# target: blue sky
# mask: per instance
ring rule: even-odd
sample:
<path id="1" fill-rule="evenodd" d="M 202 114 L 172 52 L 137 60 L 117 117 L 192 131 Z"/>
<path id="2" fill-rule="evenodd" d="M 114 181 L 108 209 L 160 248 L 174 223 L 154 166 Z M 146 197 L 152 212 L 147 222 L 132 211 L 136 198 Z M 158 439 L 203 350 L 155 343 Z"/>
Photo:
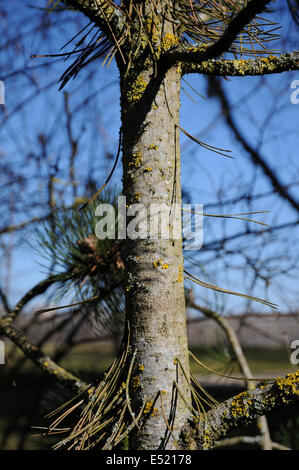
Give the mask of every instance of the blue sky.
<path id="1" fill-rule="evenodd" d="M 63 135 L 65 123 L 60 122 L 63 93 L 58 91 L 57 78 L 65 71 L 66 64 L 53 58 L 33 59 L 30 55 L 56 53 L 76 29 L 76 25 L 65 22 L 43 36 L 42 32 L 27 36 L 21 56 L 14 55 L 13 48 L 7 51 L 0 70 L 0 78 L 5 77 L 7 113 L 13 113 L 0 132 L 0 149 L 19 166 L 26 178 L 34 177 L 34 166 L 22 167 L 25 152 L 36 150 L 36 133 L 53 132 L 56 136 L 52 140 L 49 159 L 61 154 L 61 174 L 65 172 L 64 163 Z M 235 140 L 219 112 L 219 106 L 216 101 L 198 96 L 193 89 L 207 96 L 207 83 L 205 77 L 187 75 L 183 84 L 181 103 L 181 127 L 209 144 L 231 150 L 235 159 L 224 158 L 199 147 L 181 134 L 182 162 L 182 186 L 189 194 L 192 202 L 207 205 L 217 201 L 216 192 L 220 189 L 231 197 L 237 196 L 250 183 L 256 194 L 270 190 L 270 183 L 249 162 L 245 152 Z M 283 182 L 299 180 L 298 161 L 299 135 L 298 130 L 299 106 L 290 103 L 291 81 L 299 78 L 297 72 L 262 78 L 235 78 L 223 83 L 233 107 L 233 112 L 241 130 L 253 146 L 257 146 L 261 153 L 278 173 Z M 115 155 L 118 141 L 119 117 L 119 104 L 118 73 L 114 64 L 109 67 L 101 67 L 100 61 L 92 66 L 95 72 L 86 90 L 84 83 L 89 70 L 83 70 L 78 77 L 67 85 L 66 90 L 70 95 L 72 109 L 79 105 L 88 94 L 95 93 L 98 113 L 90 107 L 90 115 L 79 111 L 74 132 L 84 134 L 79 152 L 78 178 L 85 173 L 86 162 L 94 161 L 94 172 L 100 186 L 108 173 L 110 163 L 100 157 L 106 150 Z M 40 260 L 26 242 L 34 240 L 34 231 L 26 233 L 26 240 L 19 240 L 12 258 L 10 280 L 10 298 L 12 302 L 45 276 L 39 265 Z M 205 280 L 225 287 L 247 293 L 250 285 L 250 274 L 240 266 L 245 260 L 235 255 L 230 261 L 233 266 L 225 270 L 226 260 L 217 260 L 211 269 L 205 266 L 205 256 L 199 256 L 200 269 L 194 268 L 194 274 L 198 273 Z M 282 310 L 293 309 L 298 305 L 297 279 L 295 270 L 292 276 L 279 276 L 266 292 L 263 283 L 257 283 L 250 294 L 267 298 L 280 304 Z M 259 199 L 251 210 L 271 210 L 271 214 L 258 216 L 259 220 L 277 224 L 296 220 L 296 214 L 288 203 L 272 196 Z M 29 8 L 27 2 L 15 0 L 8 7 L 12 30 L 30 30 L 35 20 L 35 11 Z M 247 307 L 247 302 L 231 296 L 214 294 L 198 287 L 195 294 L 219 309 L 239 313 Z M 287 242 L 279 241 L 265 244 L 260 255 L 261 260 L 277 255 L 277 250 L 285 250 L 288 261 L 291 256 L 298 257 L 296 246 L 298 232 L 292 231 Z M 41 95 L 30 96 L 30 85 L 26 74 L 13 75 L 13 71 L 20 69 L 25 65 L 30 67 L 52 60 L 52 68 L 36 70 L 36 78 L 41 86 L 49 86 Z M 204 224 L 204 240 L 208 241 L 221 236 L 223 229 L 223 220 L 213 219 Z M 282 34 L 289 37 L 288 44 L 291 49 L 298 39 L 298 28 L 292 23 L 289 14 L 282 17 Z M 225 224 L 230 234 L 243 230 L 245 222 L 228 219 Z M 12 222 L 20 222 L 37 213 L 25 207 Z M 121 169 L 120 163 L 110 184 L 120 187 Z M 232 213 L 240 212 L 245 209 L 241 204 L 225 208 Z M 28 95 L 28 103 L 20 111 L 12 112 Z M 252 305 L 255 310 L 269 312 L 269 308 Z M 289 190 L 298 198 L 298 185 Z M 39 189 L 33 185 L 31 190 L 35 197 Z M 14 195 L 16 201 L 22 203 L 21 195 Z M 249 252 L 258 249 L 254 243 Z M 14 236 L 5 239 L 14 241 Z M 42 5 L 46 2 L 35 2 Z"/>

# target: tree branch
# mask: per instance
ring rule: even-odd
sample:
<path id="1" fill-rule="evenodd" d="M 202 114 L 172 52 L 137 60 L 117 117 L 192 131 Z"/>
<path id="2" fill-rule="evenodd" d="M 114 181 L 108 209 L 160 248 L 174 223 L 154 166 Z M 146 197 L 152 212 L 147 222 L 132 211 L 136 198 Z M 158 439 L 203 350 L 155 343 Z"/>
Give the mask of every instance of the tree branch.
<path id="1" fill-rule="evenodd" d="M 218 440 L 227 435 L 229 431 L 239 426 L 250 423 L 259 417 L 272 411 L 285 407 L 298 404 L 299 402 L 299 371 L 287 374 L 285 378 L 278 377 L 274 382 L 267 386 L 261 385 L 254 390 L 243 392 L 229 399 L 207 412 L 205 422 L 200 424 L 196 430 L 196 434 L 195 439 L 201 446 L 207 449 L 213 447 Z"/>
<path id="2" fill-rule="evenodd" d="M 281 73 L 283 72 L 299 70 L 299 52 L 294 52 L 292 53 L 286 53 L 279 56 L 270 55 L 266 58 L 242 60 L 218 60 L 212 59 L 203 61 L 199 63 L 192 62 L 188 63 L 184 62 L 182 64 L 182 74 L 196 73 L 208 75 L 224 76 L 256 76 Z"/>
<path id="3" fill-rule="evenodd" d="M 223 448 L 236 446 L 241 444 L 252 445 L 260 445 L 261 440 L 260 436 L 235 436 L 237 437 L 228 438 L 220 441 L 215 444 L 215 448 L 219 449 Z"/>
<path id="4" fill-rule="evenodd" d="M 93 0 L 89 1 L 85 0 L 64 0 L 64 2 L 67 6 L 71 8 L 79 11 L 89 18 L 92 22 L 99 26 L 102 31 L 110 38 L 111 32 L 111 27 L 114 31 L 114 33 L 121 29 L 122 18 L 123 16 L 119 9 L 112 5 L 112 3 L 106 0 Z"/>
<path id="5" fill-rule="evenodd" d="M 16 328 L 9 326 L 4 327 L 0 321 L 0 332 L 6 336 L 15 344 L 20 348 L 27 358 L 31 360 L 41 371 L 56 382 L 76 393 L 84 391 L 88 386 L 87 384 L 55 363 L 51 358 L 43 354 L 43 352 L 20 332 Z"/>
<path id="6" fill-rule="evenodd" d="M 4 234 L 5 233 L 10 233 L 15 231 L 20 230 L 33 223 L 40 222 L 48 219 L 52 216 L 49 214 L 48 215 L 41 217 L 35 217 L 27 221 L 23 222 L 19 224 L 11 225 L 6 226 L 1 229 L 0 230 L 0 235 Z"/>
<path id="7" fill-rule="evenodd" d="M 252 383 L 249 379 L 253 377 L 246 359 L 237 336 L 233 328 L 232 328 L 227 320 L 216 312 L 204 306 L 198 304 L 189 296 L 187 299 L 187 306 L 203 313 L 207 317 L 213 319 L 221 328 L 224 332 L 228 340 L 235 355 L 240 369 L 244 376 L 244 380 L 246 383 L 248 388 L 252 388 Z"/>
<path id="8" fill-rule="evenodd" d="M 239 366 L 239 368 L 244 376 L 248 390 L 254 390 L 256 387 L 254 381 L 249 380 L 253 378 L 249 365 L 244 354 L 240 343 L 236 333 L 227 320 L 216 312 L 203 306 L 196 304 L 194 300 L 189 298 L 189 306 L 203 313 L 206 317 L 211 318 L 217 322 L 224 332 L 228 340 L 233 351 Z M 259 441 L 263 450 L 272 450 L 272 444 L 267 420 L 265 416 L 260 416 L 257 420 L 258 428 L 260 432 Z"/>
<path id="9" fill-rule="evenodd" d="M 273 188 L 277 191 L 279 195 L 289 202 L 292 207 L 299 213 L 299 203 L 285 188 L 281 181 L 258 151 L 253 148 L 242 134 L 235 121 L 230 110 L 228 99 L 221 84 L 217 78 L 210 77 L 210 85 L 211 93 L 213 93 L 219 98 L 227 124 L 232 130 L 238 142 L 240 142 L 243 147 L 250 157 L 253 164 L 258 165 L 271 183 Z"/>
<path id="10" fill-rule="evenodd" d="M 4 292 L 0 286 L 0 298 L 1 300 L 6 313 L 7 314 L 11 311 L 8 301 L 8 300 Z"/>
<path id="11" fill-rule="evenodd" d="M 49 220 L 52 216 L 53 218 L 53 211 L 54 213 L 53 209 L 52 211 L 42 216 L 37 216 L 25 221 L 18 224 L 8 225 L 1 228 L 0 229 L 0 235 L 17 231 L 27 227 L 28 225 Z M 79 200 L 75 200 L 75 201 L 72 205 L 64 207 L 55 207 L 55 211 L 59 212 L 57 211 L 63 210 L 65 211 L 77 209 L 79 205 L 82 205 L 82 199 L 86 200 L 84 199 L 86 198 L 80 198 Z"/>
<path id="12" fill-rule="evenodd" d="M 211 45 L 200 45 L 197 50 L 196 47 L 190 47 L 185 44 L 181 44 L 171 52 L 167 52 L 167 57 L 163 58 L 167 63 L 172 65 L 178 62 L 183 64 L 190 63 L 199 64 L 207 60 L 218 57 L 222 54 L 229 51 L 230 48 L 236 38 L 243 30 L 246 25 L 249 24 L 256 15 L 264 10 L 267 4 L 273 0 L 250 0 L 247 4 L 235 17 L 229 24 L 225 31 L 217 41 Z"/>
<path id="13" fill-rule="evenodd" d="M 269 233 L 269 232 L 273 233 L 279 230 L 283 230 L 287 228 L 296 227 L 299 223 L 299 218 L 293 222 L 282 224 L 272 227 L 267 228 L 262 231 L 258 230 L 252 230 L 241 231 L 229 236 L 214 240 L 208 243 L 201 248 L 202 251 L 213 251 L 218 250 L 223 247 L 227 243 L 239 239 L 245 236 L 254 236 L 263 233 Z"/>
<path id="14" fill-rule="evenodd" d="M 11 325 L 11 324 L 22 309 L 28 302 L 38 295 L 43 294 L 51 285 L 60 280 L 61 276 L 59 275 L 53 275 L 40 282 L 27 292 L 16 305 L 13 310 L 10 311 L 0 319 L 0 327 L 5 328 Z"/>
<path id="15" fill-rule="evenodd" d="M 237 437 L 228 438 L 223 440 L 216 443 L 215 448 L 219 449 L 224 448 L 231 447 L 242 444 L 251 445 L 256 445 L 261 446 L 262 442 L 261 436 L 235 436 Z M 291 450 L 291 449 L 285 446 L 278 443 L 272 441 L 272 449 L 275 450 Z"/>

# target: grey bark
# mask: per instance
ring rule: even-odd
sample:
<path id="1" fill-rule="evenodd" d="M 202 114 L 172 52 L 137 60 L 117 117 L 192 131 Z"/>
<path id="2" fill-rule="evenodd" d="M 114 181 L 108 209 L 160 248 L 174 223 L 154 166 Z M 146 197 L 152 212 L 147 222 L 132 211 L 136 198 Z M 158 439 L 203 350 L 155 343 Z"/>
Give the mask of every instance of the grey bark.
<path id="1" fill-rule="evenodd" d="M 140 432 L 135 433 L 132 445 L 139 449 L 175 448 L 181 428 L 186 424 L 189 412 L 184 401 L 174 388 L 174 381 L 178 383 L 187 403 L 191 403 L 189 385 L 176 359 L 177 357 L 189 376 L 189 372 L 184 292 L 182 272 L 183 267 L 182 240 L 173 239 L 170 235 L 170 239 L 126 239 L 126 263 L 127 275 L 126 298 L 126 309 L 131 331 L 131 349 L 137 352 L 138 362 L 135 366 L 135 373 L 138 378 L 134 402 L 138 411 L 142 403 L 146 402 L 145 421 Z M 149 72 L 144 72 L 130 81 L 122 82 L 123 160 L 124 190 L 128 204 L 141 203 L 147 210 L 153 202 L 159 205 L 164 204 L 169 208 L 180 227 L 180 211 L 174 212 L 174 204 L 181 206 L 180 160 L 178 128 L 180 97 L 180 72 L 175 66 L 167 72 L 164 79 L 158 76 L 151 80 Z M 172 432 L 168 428 L 164 418 L 169 422 Z M 161 410 L 161 396 L 164 402 Z"/>

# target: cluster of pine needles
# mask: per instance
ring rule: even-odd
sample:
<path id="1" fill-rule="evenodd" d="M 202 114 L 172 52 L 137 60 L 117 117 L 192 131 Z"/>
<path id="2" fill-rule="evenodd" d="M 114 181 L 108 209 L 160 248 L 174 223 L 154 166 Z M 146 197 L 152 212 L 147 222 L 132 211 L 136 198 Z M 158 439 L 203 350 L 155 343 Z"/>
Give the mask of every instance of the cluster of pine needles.
<path id="1" fill-rule="evenodd" d="M 164 440 L 164 447 L 171 435 L 178 449 L 180 444 L 174 439 L 173 430 L 177 397 L 180 395 L 196 424 L 205 422 L 207 409 L 219 404 L 197 381 L 192 372 L 190 378 L 180 361 L 176 359 L 177 369 L 176 375 L 186 380 L 191 390 L 192 398 L 192 405 L 188 404 L 178 383 L 174 381 L 171 401 L 172 405 L 168 418 L 166 415 L 163 400 L 163 390 L 159 391 L 154 402 L 144 401 L 136 414 L 133 410 L 131 404 L 131 394 L 135 387 L 132 378 L 137 351 L 133 352 L 130 346 L 130 332 L 128 324 L 121 345 L 118 355 L 106 372 L 98 384 L 88 386 L 78 394 L 46 416 L 47 421 L 56 417 L 47 427 L 35 427 L 43 430 L 42 436 L 57 436 L 66 435 L 53 446 L 53 450 L 90 450 L 94 448 L 98 450 L 110 450 L 114 448 L 125 448 L 128 444 L 128 436 L 134 429 L 138 431 L 143 420 L 147 418 L 157 402 L 160 401 L 160 408 L 165 422 L 166 436 Z M 149 402 L 151 409 L 146 409 Z"/>
<path id="2" fill-rule="evenodd" d="M 54 445 L 54 450 L 64 448 L 64 449 L 87 450 L 94 448 L 105 450 L 111 449 L 124 441 L 133 428 L 137 426 L 143 412 L 144 404 L 137 415 L 132 411 L 129 387 L 136 354 L 130 351 L 129 342 L 129 333 L 124 338 L 118 355 L 104 375 L 103 379 L 97 384 L 88 387 L 48 415 L 48 419 L 59 415 L 48 427 L 44 435 L 68 434 L 67 436 Z M 71 426 L 61 427 L 61 423 L 67 420 L 71 422 Z"/>
<path id="3" fill-rule="evenodd" d="M 91 62 L 101 58 L 104 64 L 110 64 L 117 54 L 127 74 L 138 53 L 144 46 L 145 40 L 155 67 L 156 59 L 154 39 L 156 30 L 164 30 L 155 23 L 166 21 L 172 23 L 174 32 L 180 39 L 181 44 L 186 44 L 192 47 L 197 47 L 211 45 L 219 40 L 233 19 L 237 16 L 247 3 L 242 0 L 182 0 L 175 2 L 167 0 L 154 0 L 150 2 L 138 2 L 131 0 L 116 2 L 109 0 L 103 0 L 99 5 L 102 21 L 97 24 L 90 22 L 86 25 L 69 41 L 62 48 L 59 54 L 47 55 L 47 57 L 63 57 L 67 59 L 75 57 L 74 61 L 67 68 L 60 79 L 62 89 L 70 79 L 76 77 L 80 70 Z M 270 19 L 262 17 L 257 15 L 244 29 L 233 42 L 228 52 L 238 58 L 249 56 L 267 55 L 276 52 L 267 47 L 268 43 L 279 38 L 277 31 L 280 27 Z M 62 8 L 62 0 L 49 0 L 48 7 L 50 12 L 58 8 Z M 114 30 L 111 21 L 111 12 L 116 10 L 119 21 L 118 27 Z M 291 11 L 294 17 L 298 17 L 298 8 L 293 8 L 298 0 L 289 0 Z M 74 48 L 65 52 L 65 48 L 74 43 Z M 269 12 L 270 8 L 265 8 L 265 12 Z M 34 57 L 46 57 L 41 54 Z"/>

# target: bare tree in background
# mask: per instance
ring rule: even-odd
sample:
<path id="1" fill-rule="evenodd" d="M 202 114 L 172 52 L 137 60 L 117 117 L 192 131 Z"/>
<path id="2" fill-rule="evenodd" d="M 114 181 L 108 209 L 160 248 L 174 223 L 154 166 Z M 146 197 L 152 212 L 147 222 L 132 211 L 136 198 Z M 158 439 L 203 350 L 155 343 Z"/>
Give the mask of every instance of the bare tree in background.
<path id="1" fill-rule="evenodd" d="M 183 248 L 181 240 L 129 240 L 125 241 L 125 264 L 126 322 L 124 338 L 119 355 L 107 373 L 105 380 L 96 386 L 89 386 L 64 370 L 47 357 L 11 325 L 20 310 L 35 295 L 41 293 L 60 278 L 51 277 L 22 299 L 1 321 L 1 329 L 11 339 L 47 374 L 80 393 L 70 410 L 78 412 L 86 395 L 87 405 L 80 414 L 78 423 L 60 445 L 82 449 L 97 446 L 106 449 L 117 445 L 130 433 L 130 448 L 144 449 L 212 447 L 215 441 L 239 424 L 251 421 L 272 409 L 296 402 L 298 398 L 298 375 L 294 374 L 231 399 L 217 406 L 211 398 L 205 397 L 212 409 L 206 414 L 202 413 L 202 391 L 190 372 L 187 340 L 183 275 Z M 62 86 L 92 60 L 104 54 L 107 61 L 115 57 L 120 76 L 122 125 L 120 134 L 123 157 L 123 190 L 129 205 L 139 202 L 148 207 L 154 202 L 168 206 L 181 205 L 180 162 L 179 131 L 195 139 L 179 125 L 179 113 L 181 80 L 185 74 L 192 73 L 223 77 L 264 75 L 298 69 L 298 53 L 271 55 L 267 49 L 260 49 L 260 44 L 274 39 L 272 21 L 267 19 L 269 1 L 259 2 L 252 0 L 244 6 L 239 2 L 123 2 L 119 5 L 106 1 L 97 1 L 89 5 L 79 1 L 70 1 L 65 4 L 82 12 L 88 17 L 95 31 L 95 37 L 62 76 Z M 256 165 L 260 165 L 271 181 L 275 190 L 297 210 L 298 203 L 269 168 L 255 150 L 250 148 L 234 123 L 224 91 L 211 78 L 210 93 L 218 96 L 229 125 Z M 69 182 L 72 188 L 72 204 L 78 195 L 74 181 L 74 163 L 77 153 L 77 143 L 72 131 L 68 94 L 64 94 L 64 102 L 70 151 L 69 160 Z M 52 185 L 55 174 L 55 164 L 48 172 L 49 178 L 48 192 L 49 218 L 53 211 Z M 204 282 L 185 270 L 187 279 L 216 291 L 232 292 Z M 39 140 L 41 151 L 45 151 L 47 140 L 41 134 Z M 249 299 L 271 305 L 271 303 L 245 295 Z M 60 422 L 59 418 L 50 429 L 54 432 Z M 234 53 L 235 59 L 228 59 L 224 54 Z M 258 15 L 266 10 L 264 20 Z M 212 250 L 218 251 L 216 239 Z M 255 57 L 244 60 L 243 55 Z M 3 232 L 10 231 L 10 224 Z"/>

